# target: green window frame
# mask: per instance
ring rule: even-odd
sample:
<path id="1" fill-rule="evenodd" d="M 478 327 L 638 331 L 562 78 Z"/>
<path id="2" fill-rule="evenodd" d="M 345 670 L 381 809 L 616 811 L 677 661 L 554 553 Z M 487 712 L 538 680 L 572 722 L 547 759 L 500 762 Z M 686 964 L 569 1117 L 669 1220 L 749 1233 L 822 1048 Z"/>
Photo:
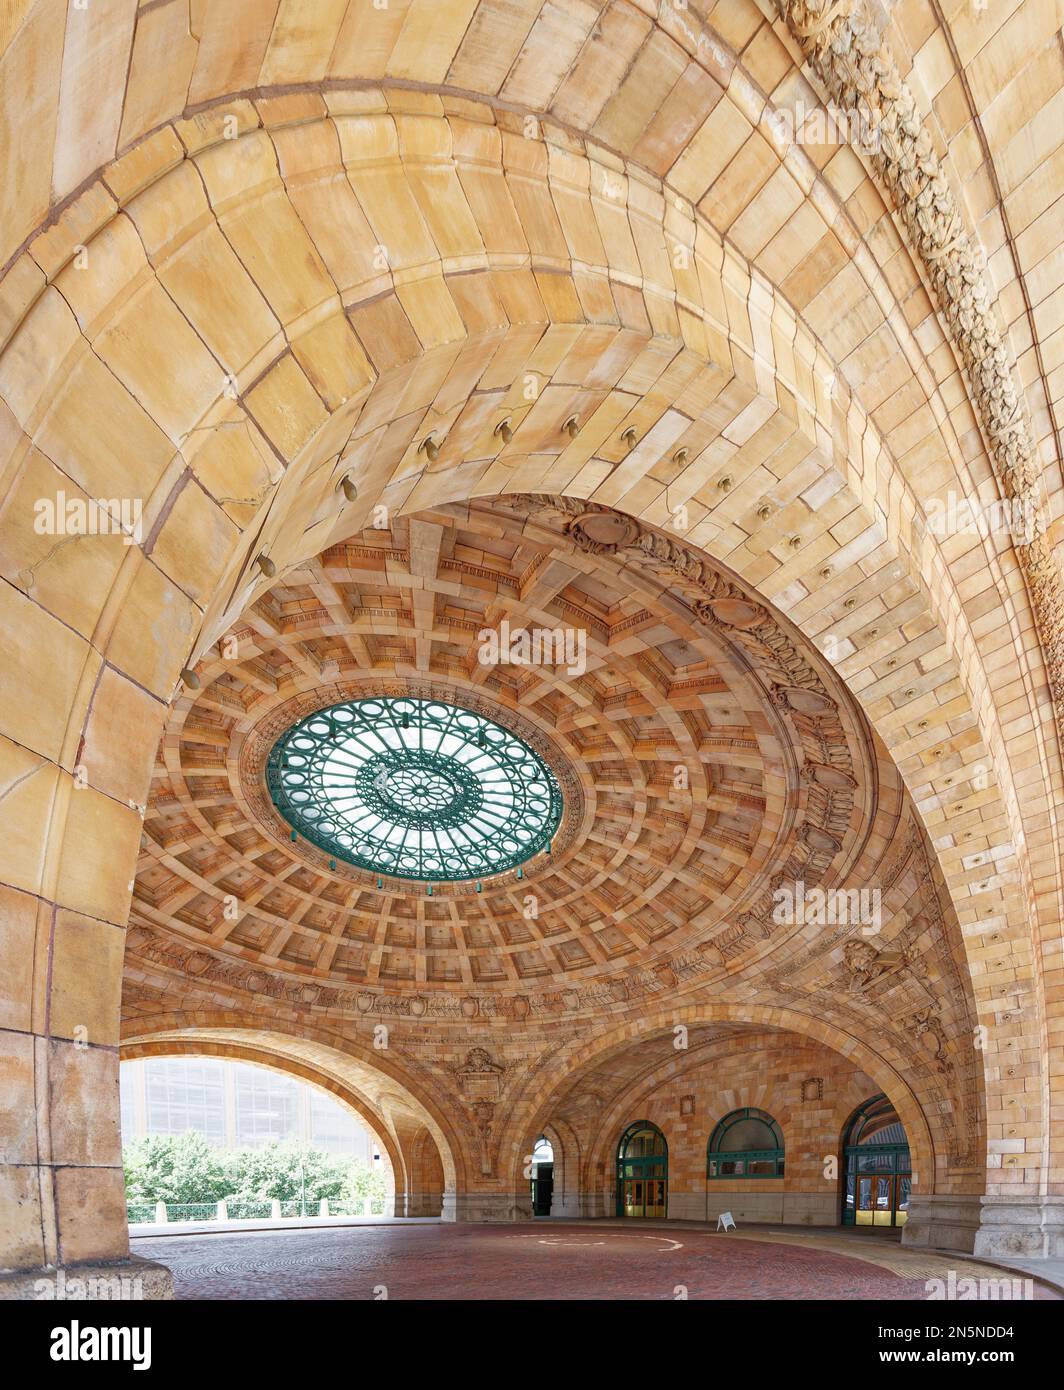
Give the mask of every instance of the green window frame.
<path id="1" fill-rule="evenodd" d="M 668 1198 L 668 1144 L 664 1134 L 658 1126 L 647 1120 L 642 1120 L 630 1124 L 621 1135 L 617 1148 L 616 1175 L 617 1182 L 616 1205 L 616 1215 L 623 1216 L 624 1182 L 632 1180 L 650 1180 L 663 1181 L 665 1185 L 666 1211 Z M 649 1133 L 654 1139 L 654 1151 L 650 1153 L 628 1153 L 633 1141 L 642 1133 Z"/>
<path id="2" fill-rule="evenodd" d="M 782 1132 L 777 1122 L 768 1113 L 753 1107 L 745 1107 L 728 1113 L 716 1125 L 707 1144 L 707 1180 L 747 1180 L 783 1178 L 785 1174 L 785 1148 Z M 727 1148 L 729 1132 L 741 1123 L 755 1121 L 761 1126 L 772 1143 L 750 1148 Z M 734 1133 L 730 1142 L 736 1141 Z"/>
<path id="3" fill-rule="evenodd" d="M 541 756 L 512 731 L 472 710 L 434 700 L 376 697 L 342 702 L 307 716 L 283 733 L 270 752 L 265 778 L 274 806 L 292 830 L 334 858 L 379 875 L 423 882 L 458 882 L 491 877 L 513 870 L 549 848 L 563 817 L 562 796 L 556 778 Z"/>
<path id="4" fill-rule="evenodd" d="M 866 1101 L 853 1112 L 843 1130 L 842 1226 L 853 1226 L 857 1224 L 856 1187 L 859 1177 L 880 1177 L 911 1182 L 912 1174 L 911 1156 L 907 1138 L 898 1139 L 898 1130 L 904 1137 L 904 1130 L 895 1107 L 885 1094 L 881 1093 Z M 882 1143 L 872 1138 L 876 1133 L 892 1134 L 892 1138 Z M 897 1211 L 891 1210 L 891 1226 L 897 1225 Z M 891 1116 L 886 1125 L 881 1122 Z"/>

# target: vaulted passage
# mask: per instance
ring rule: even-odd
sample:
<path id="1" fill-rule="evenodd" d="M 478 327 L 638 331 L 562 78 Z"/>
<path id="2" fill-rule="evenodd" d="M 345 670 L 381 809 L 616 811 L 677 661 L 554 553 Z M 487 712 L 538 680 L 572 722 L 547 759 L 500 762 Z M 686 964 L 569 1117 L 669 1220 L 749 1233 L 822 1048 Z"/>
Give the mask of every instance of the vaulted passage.
<path id="1" fill-rule="evenodd" d="M 1064 1261 L 1064 892 L 1064 584 L 1061 573 L 1060 13 L 1040 0 L 967 7 L 820 0 L 548 3 L 501 0 L 212 0 L 78 6 L 20 0 L 0 27 L 0 1082 L 0 1294 L 23 1299 L 62 1271 L 135 1268 L 158 1296 L 233 1298 L 286 1296 L 372 1298 L 376 1283 L 412 1297 L 513 1297 L 528 1278 L 547 1296 L 640 1296 L 913 1298 L 946 1259 Z M 361 1116 L 391 1177 L 380 1225 L 134 1237 L 132 1264 L 119 1120 L 120 1061 L 165 1056 L 239 1059 L 311 1082 Z M 431 1288 L 425 1270 L 465 1262 L 469 1279 Z"/>

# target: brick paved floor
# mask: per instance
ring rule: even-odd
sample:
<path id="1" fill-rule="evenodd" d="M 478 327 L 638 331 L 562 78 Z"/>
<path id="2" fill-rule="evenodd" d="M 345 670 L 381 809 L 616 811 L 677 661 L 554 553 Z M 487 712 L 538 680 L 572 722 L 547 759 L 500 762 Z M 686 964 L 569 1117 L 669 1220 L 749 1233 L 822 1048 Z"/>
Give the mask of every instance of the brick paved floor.
<path id="1" fill-rule="evenodd" d="M 223 1300 L 262 1299 L 374 1299 L 383 1286 L 389 1299 L 674 1299 L 683 1285 L 691 1299 L 789 1299 L 908 1300 L 926 1298 L 923 1280 L 906 1278 L 868 1261 L 831 1251 L 746 1239 L 738 1241 L 703 1230 L 566 1224 L 553 1222 L 497 1226 L 467 1225 L 387 1226 L 136 1239 L 133 1253 L 161 1261 L 173 1270 L 177 1298 Z"/>

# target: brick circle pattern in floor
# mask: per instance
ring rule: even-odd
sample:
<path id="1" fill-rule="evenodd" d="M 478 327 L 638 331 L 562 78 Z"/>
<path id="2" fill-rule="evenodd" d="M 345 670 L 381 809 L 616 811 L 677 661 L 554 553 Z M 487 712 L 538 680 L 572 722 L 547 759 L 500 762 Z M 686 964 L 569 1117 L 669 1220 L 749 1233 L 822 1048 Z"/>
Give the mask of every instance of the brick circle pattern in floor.
<path id="1" fill-rule="evenodd" d="M 701 1300 L 916 1300 L 928 1297 L 924 1280 L 903 1277 L 863 1259 L 828 1251 L 745 1239 L 739 1242 L 704 1230 L 550 1224 L 530 1226 L 391 1226 L 134 1239 L 133 1253 L 165 1263 L 173 1271 L 176 1298 L 222 1300 L 371 1300 L 380 1298 L 418 1300 L 671 1300 L 683 1297 Z M 1055 1296 L 1038 1287 L 1036 1297 Z"/>

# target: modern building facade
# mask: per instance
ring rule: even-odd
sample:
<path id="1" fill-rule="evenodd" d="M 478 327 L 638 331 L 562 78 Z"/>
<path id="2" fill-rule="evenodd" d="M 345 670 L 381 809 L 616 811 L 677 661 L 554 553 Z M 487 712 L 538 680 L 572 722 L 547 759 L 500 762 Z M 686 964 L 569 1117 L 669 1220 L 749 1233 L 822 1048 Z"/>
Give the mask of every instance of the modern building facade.
<path id="1" fill-rule="evenodd" d="M 156 1057 L 123 1062 L 120 1067 L 121 1125 L 123 1146 L 149 1136 L 175 1137 L 188 1132 L 200 1133 L 212 1147 L 228 1149 L 255 1148 L 274 1142 L 297 1145 L 337 1156 L 359 1159 L 369 1167 L 380 1166 L 380 1156 L 363 1125 L 342 1104 L 309 1084 L 267 1068 L 212 1058 L 178 1058 Z"/>
<path id="2" fill-rule="evenodd" d="M 313 1082 L 355 1110 L 396 1178 L 396 1211 L 463 1223 L 530 1224 L 541 1213 L 604 1223 L 734 1219 L 998 1258 L 1064 1257 L 1064 579 L 1062 573 L 1061 11 L 1051 0 L 947 4 L 853 0 L 579 0 L 203 1 L 79 6 L 16 0 L 0 32 L 0 1008 L 0 1282 L 22 1297 L 40 1270 L 128 1260 L 120 1152 L 119 1066 L 140 1059 L 228 1058 Z"/>

